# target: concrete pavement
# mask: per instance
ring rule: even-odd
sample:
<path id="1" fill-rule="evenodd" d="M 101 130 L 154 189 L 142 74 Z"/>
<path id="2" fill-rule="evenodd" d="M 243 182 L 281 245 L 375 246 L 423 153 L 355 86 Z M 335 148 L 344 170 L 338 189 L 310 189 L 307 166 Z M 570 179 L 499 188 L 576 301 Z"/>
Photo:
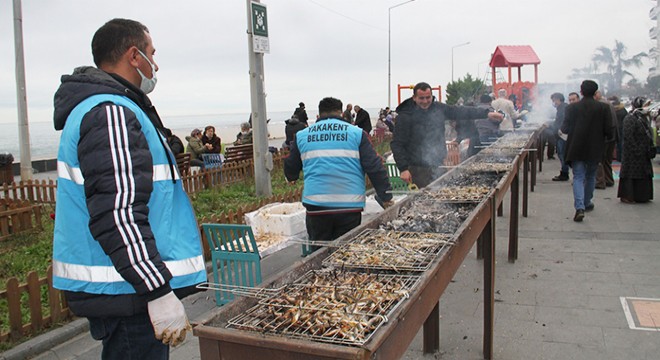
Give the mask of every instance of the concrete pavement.
<path id="1" fill-rule="evenodd" d="M 658 359 L 660 338 L 660 299 L 660 280 L 660 212 L 657 203 L 629 205 L 620 203 L 616 197 L 616 187 L 595 191 L 595 210 L 588 213 L 582 223 L 573 222 L 571 182 L 551 182 L 551 178 L 559 172 L 558 160 L 545 161 L 534 192 L 530 194 L 529 217 L 520 219 L 519 257 L 515 264 L 507 263 L 508 221 L 507 200 L 504 215 L 497 222 L 496 257 L 496 281 L 494 359 Z M 421 330 L 403 359 L 481 359 L 483 320 L 483 262 L 478 260 L 473 248 L 440 300 L 440 353 L 423 356 Z M 25 350 L 41 344 L 61 343 L 43 350 L 35 359 L 99 359 L 101 346 L 88 335 L 83 319 L 69 326 L 79 333 L 65 342 L 58 328 L 2 354 L 0 358 L 24 358 L 31 353 Z M 265 276 L 285 267 L 300 256 L 299 247 L 294 246 L 263 259 L 262 271 Z M 192 320 L 215 306 L 212 294 L 201 293 L 184 300 L 189 315 Z M 199 359 L 198 339 L 190 335 L 183 345 L 171 350 L 171 359 Z M 645 330 L 632 330 L 634 326 Z"/>

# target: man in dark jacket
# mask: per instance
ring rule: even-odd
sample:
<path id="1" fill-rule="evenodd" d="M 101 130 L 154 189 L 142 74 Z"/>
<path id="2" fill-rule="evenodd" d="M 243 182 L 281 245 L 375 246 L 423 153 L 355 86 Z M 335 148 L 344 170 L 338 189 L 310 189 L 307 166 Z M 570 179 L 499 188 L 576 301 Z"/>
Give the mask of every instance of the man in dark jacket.
<path id="1" fill-rule="evenodd" d="M 308 116 L 305 109 L 305 105 L 303 102 L 299 102 L 299 107 L 294 110 L 293 116 L 297 117 L 299 121 L 305 125 L 306 126 L 308 126 Z"/>
<path id="2" fill-rule="evenodd" d="M 356 113 L 354 125 L 358 126 L 362 129 L 368 134 L 372 131 L 372 126 L 369 113 L 358 105 L 355 105 L 354 108 Z"/>
<path id="3" fill-rule="evenodd" d="M 600 91 L 597 91 L 593 98 L 609 107 L 610 110 L 612 131 L 612 137 L 607 139 L 603 155 L 596 172 L 596 182 L 595 189 L 603 189 L 614 186 L 614 179 L 612 165 L 616 145 L 619 141 L 618 128 L 618 120 L 614 106 L 605 98 L 602 95 Z"/>
<path id="4" fill-rule="evenodd" d="M 447 154 L 445 138 L 445 119 L 453 119 L 459 121 L 482 119 L 487 117 L 501 121 L 504 117 L 499 113 L 471 106 L 452 106 L 437 102 L 433 99 L 431 87 L 428 83 L 420 82 L 413 89 L 413 97 L 406 100 L 397 107 L 396 111 L 398 115 L 391 148 L 402 179 L 409 183 L 413 183 L 420 187 L 424 187 L 440 176 L 444 172 L 441 167 Z"/>
<path id="5" fill-rule="evenodd" d="M 565 181 L 569 180 L 568 166 L 565 161 L 565 153 L 566 141 L 560 137 L 559 133 L 565 118 L 565 110 L 568 105 L 564 102 L 565 100 L 563 94 L 559 93 L 553 93 L 551 96 L 551 100 L 556 110 L 555 120 L 550 128 L 554 137 L 556 142 L 557 152 L 561 166 L 559 175 L 552 178 L 553 181 Z"/>
<path id="6" fill-rule="evenodd" d="M 296 116 L 292 116 L 290 119 L 285 121 L 285 133 L 286 137 L 285 142 L 285 147 L 288 148 L 291 146 L 291 142 L 295 140 L 295 136 L 298 131 L 305 129 L 306 126 L 302 123 L 299 120 Z"/>
<path id="7" fill-rule="evenodd" d="M 581 85 L 581 92 L 583 97 L 579 102 L 568 105 L 566 109 L 564 122 L 561 131 L 568 135 L 566 147 L 565 160 L 573 169 L 573 189 L 575 214 L 574 221 L 579 222 L 583 221 L 586 211 L 594 210 L 594 205 L 592 201 L 596 178 L 596 171 L 605 149 L 605 141 L 613 137 L 612 119 L 609 106 L 594 99 L 598 86 L 593 80 L 584 80 Z"/>
<path id="8" fill-rule="evenodd" d="M 103 342 L 102 359 L 168 359 L 170 345 L 178 345 L 191 328 L 179 297 L 195 292 L 195 285 L 207 280 L 195 214 L 179 179 L 173 154 L 169 150 L 162 134 L 164 127 L 147 94 L 155 88 L 157 67 L 153 59 L 155 50 L 147 28 L 138 22 L 124 19 L 113 19 L 98 29 L 92 40 L 92 51 L 96 67 L 75 68 L 73 75 L 63 75 L 54 99 L 54 122 L 56 130 L 62 130 L 58 158 L 57 204 L 53 245 L 53 286 L 62 290 L 74 315 L 88 318 L 91 337 Z"/>

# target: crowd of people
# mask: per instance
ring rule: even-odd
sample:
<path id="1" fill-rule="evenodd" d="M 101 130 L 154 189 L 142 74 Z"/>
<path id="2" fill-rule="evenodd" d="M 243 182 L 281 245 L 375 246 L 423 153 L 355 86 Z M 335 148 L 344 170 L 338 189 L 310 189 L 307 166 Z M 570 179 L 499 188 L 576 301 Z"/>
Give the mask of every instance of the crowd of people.
<path id="1" fill-rule="evenodd" d="M 174 155 L 183 151 L 183 142 L 165 127 L 147 95 L 157 86 L 155 48 L 147 26 L 131 19 L 112 19 L 97 30 L 92 39 L 92 53 L 96 67 L 80 67 L 64 77 L 55 95 L 54 126 L 62 132 L 58 157 L 58 185 L 53 250 L 53 286 L 62 291 L 74 315 L 88 318 L 91 337 L 103 342 L 103 359 L 141 358 L 168 359 L 170 346 L 182 343 L 191 327 L 180 299 L 198 290 L 195 286 L 207 280 L 199 229 L 192 206 L 176 173 Z M 385 209 L 392 205 L 392 189 L 382 160 L 371 143 L 372 122 L 369 113 L 359 105 L 343 104 L 338 98 L 326 97 L 319 102 L 316 123 L 309 125 L 304 103 L 300 103 L 286 124 L 286 141 L 291 152 L 284 162 L 284 174 L 289 182 L 296 183 L 304 171 L 302 202 L 307 210 L 306 223 L 309 240 L 334 240 L 360 224 L 365 201 L 365 173 L 376 191 L 376 199 Z M 567 181 L 572 168 L 575 221 L 583 221 L 585 211 L 594 210 L 593 193 L 597 185 L 614 186 L 611 164 L 615 147 L 621 163 L 618 196 L 624 203 L 647 202 L 653 198 L 653 170 L 651 160 L 656 155 L 646 98 L 638 97 L 632 101 L 632 111 L 626 112 L 617 97 L 601 98 L 596 82 L 584 80 L 578 93 L 569 93 L 569 104 L 564 104 L 564 95 L 555 92 L 550 98 L 558 112 L 544 134 L 544 141 L 554 147 L 547 155 L 553 158 L 555 145 L 562 167 L 555 181 Z M 380 111 L 375 130 L 393 132 L 391 149 L 402 180 L 423 188 L 442 175 L 447 154 L 445 124 L 455 120 L 456 138 L 468 138 L 475 144 L 493 142 L 504 130 L 513 129 L 525 111 L 518 111 L 505 91 L 498 91 L 498 99 L 482 96 L 478 105 L 449 105 L 436 101 L 427 82 L 415 84 L 412 96 L 392 111 L 388 107 Z M 191 130 L 186 149 L 197 162 L 205 153 L 221 153 L 222 143 L 213 126 Z M 233 144 L 252 144 L 251 122 L 245 122 Z"/>

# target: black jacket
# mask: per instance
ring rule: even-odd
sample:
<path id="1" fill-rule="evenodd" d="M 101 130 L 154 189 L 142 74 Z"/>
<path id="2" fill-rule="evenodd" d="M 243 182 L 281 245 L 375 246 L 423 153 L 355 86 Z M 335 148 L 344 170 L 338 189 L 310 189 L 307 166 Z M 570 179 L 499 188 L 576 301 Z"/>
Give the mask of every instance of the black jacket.
<path id="1" fill-rule="evenodd" d="M 593 97 L 585 97 L 578 102 L 567 106 L 565 114 L 565 118 L 561 130 L 568 135 L 565 153 L 565 161 L 570 164 L 573 161 L 601 161 L 605 147 L 606 139 L 613 139 L 613 134 L 612 117 L 609 105 L 595 100 Z"/>
<path id="2" fill-rule="evenodd" d="M 298 120 L 300 119 L 293 117 L 290 119 L 285 121 L 286 124 L 285 129 L 285 133 L 286 137 L 285 144 L 287 145 L 291 145 L 291 143 L 295 138 L 295 134 L 299 131 L 305 129 L 306 125 Z"/>
<path id="3" fill-rule="evenodd" d="M 365 110 L 363 108 L 359 108 L 361 109 L 356 113 L 354 126 L 355 125 L 361 128 L 368 134 L 372 131 L 372 126 L 369 113 Z"/>
<path id="4" fill-rule="evenodd" d="M 393 140 L 391 146 L 396 163 L 400 171 L 408 170 L 409 166 L 419 166 L 426 167 L 441 166 L 447 154 L 445 139 L 445 121 L 451 119 L 459 121 L 487 118 L 488 110 L 470 106 L 460 106 L 448 105 L 434 101 L 427 110 L 423 110 L 415 104 L 413 100 L 409 98 L 398 106 L 396 110 L 398 114 Z"/>

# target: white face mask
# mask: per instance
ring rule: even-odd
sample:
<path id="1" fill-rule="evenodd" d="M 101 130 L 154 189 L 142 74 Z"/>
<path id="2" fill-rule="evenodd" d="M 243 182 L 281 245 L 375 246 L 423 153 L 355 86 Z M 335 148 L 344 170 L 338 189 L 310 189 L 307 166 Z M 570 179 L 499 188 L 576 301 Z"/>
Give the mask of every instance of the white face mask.
<path id="1" fill-rule="evenodd" d="M 150 64 L 152 71 L 152 79 L 145 78 L 147 77 L 141 72 L 139 68 L 136 69 L 141 77 L 141 81 L 140 88 L 146 95 L 153 91 L 157 83 L 156 70 L 155 66 L 148 58 L 143 52 L 138 49 L 138 51 L 145 60 Z"/>

